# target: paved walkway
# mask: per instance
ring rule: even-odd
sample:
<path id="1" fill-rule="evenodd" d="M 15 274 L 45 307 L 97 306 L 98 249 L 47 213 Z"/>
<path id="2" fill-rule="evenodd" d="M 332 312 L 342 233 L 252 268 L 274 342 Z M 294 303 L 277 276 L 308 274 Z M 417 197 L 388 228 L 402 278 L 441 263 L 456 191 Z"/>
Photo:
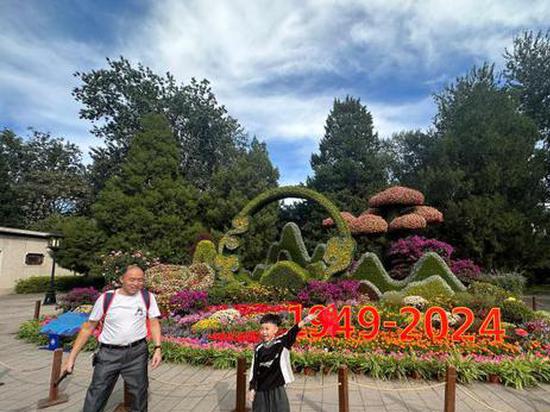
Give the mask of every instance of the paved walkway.
<path id="1" fill-rule="evenodd" d="M 35 299 L 41 299 L 41 295 L 11 296 L 0 296 L 0 382 L 4 383 L 0 388 L 0 411 L 24 412 L 36 410 L 36 401 L 47 396 L 52 353 L 15 339 L 15 333 L 20 322 L 32 317 Z M 186 365 L 165 364 L 151 373 L 150 398 L 150 412 L 185 411 L 209 412 L 217 411 L 231 411 L 235 404 L 235 379 L 234 370 L 219 370 L 193 367 Z M 422 412 L 443 410 L 444 388 L 440 386 L 426 390 L 411 389 L 436 384 L 438 382 L 385 382 L 353 376 L 351 382 L 369 386 L 369 388 L 350 385 L 350 397 L 351 411 L 375 411 L 386 412 L 401 411 Z M 460 389 L 457 395 L 457 412 L 497 411 L 510 412 L 550 411 L 550 385 L 519 391 L 497 385 L 478 383 L 464 387 L 477 397 L 490 405 L 492 409 L 486 408 L 470 398 Z M 310 377 L 297 375 L 297 381 L 287 388 L 293 412 L 334 412 L 338 411 L 336 380 L 335 375 Z M 69 395 L 69 402 L 50 408 L 49 411 L 80 411 L 91 374 L 91 363 L 88 352 L 80 355 L 74 375 L 61 383 L 61 389 Z M 122 386 L 119 381 L 106 410 L 111 412 L 123 399 Z M 45 307 L 45 313 L 53 312 L 52 307 Z M 15 368 L 8 371 L 5 365 Z"/>

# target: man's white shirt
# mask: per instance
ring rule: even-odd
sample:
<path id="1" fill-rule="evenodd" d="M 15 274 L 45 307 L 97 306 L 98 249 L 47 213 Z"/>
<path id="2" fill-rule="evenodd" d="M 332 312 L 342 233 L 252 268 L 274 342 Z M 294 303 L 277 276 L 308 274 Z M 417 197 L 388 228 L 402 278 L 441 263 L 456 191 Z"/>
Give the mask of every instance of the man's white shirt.
<path id="1" fill-rule="evenodd" d="M 145 303 L 140 292 L 130 296 L 121 294 L 119 289 L 117 289 L 109 307 L 104 322 L 102 331 L 98 338 L 99 342 L 106 344 L 121 345 L 126 345 L 146 337 L 147 333 L 146 322 L 147 316 Z M 103 303 L 105 294 L 102 294 L 95 303 L 89 318 L 90 321 L 99 321 L 103 316 Z M 160 317 L 160 312 L 155 298 L 153 294 L 149 292 L 150 296 L 149 318 L 153 318 Z"/>

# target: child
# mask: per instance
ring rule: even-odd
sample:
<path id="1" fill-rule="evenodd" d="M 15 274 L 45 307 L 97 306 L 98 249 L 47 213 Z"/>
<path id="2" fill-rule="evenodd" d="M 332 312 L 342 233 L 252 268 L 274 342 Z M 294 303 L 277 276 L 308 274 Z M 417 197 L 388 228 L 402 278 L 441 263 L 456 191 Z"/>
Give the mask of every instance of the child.
<path id="1" fill-rule="evenodd" d="M 249 372 L 249 396 L 252 401 L 253 412 L 290 412 L 290 407 L 284 385 L 294 381 L 290 360 L 290 349 L 295 342 L 300 329 L 307 323 L 316 318 L 317 314 L 308 316 L 288 330 L 284 335 L 276 336 L 282 319 L 276 314 L 265 314 L 260 321 L 261 326 L 260 333 L 263 341 L 255 347 L 251 368 Z"/>

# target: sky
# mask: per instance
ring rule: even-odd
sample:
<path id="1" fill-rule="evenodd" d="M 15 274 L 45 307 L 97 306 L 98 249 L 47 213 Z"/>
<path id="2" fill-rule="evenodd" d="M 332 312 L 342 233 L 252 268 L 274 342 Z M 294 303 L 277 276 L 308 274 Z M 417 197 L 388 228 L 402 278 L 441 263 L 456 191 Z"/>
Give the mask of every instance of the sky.
<path id="1" fill-rule="evenodd" d="M 22 135 L 28 135 L 28 127 L 49 132 L 79 145 L 85 154 L 84 160 L 89 161 L 88 150 L 102 142 L 90 134 L 91 124 L 79 118 L 79 106 L 70 93 L 79 83 L 73 73 L 106 67 L 106 57 L 115 58 L 122 55 L 134 63 L 140 62 L 159 73 L 171 72 L 179 82 L 188 83 L 192 77 L 210 80 L 217 98 L 250 134 L 267 143 L 271 158 L 279 170 L 281 185 L 302 183 L 311 172 L 309 161 L 323 135 L 325 121 L 334 100 L 350 95 L 361 99 L 373 116 L 376 130 L 383 139 L 403 130 L 429 128 L 436 113 L 432 95 L 477 64 L 487 61 L 502 66 L 504 49 L 511 46 L 513 37 L 524 30 L 547 30 L 550 26 L 550 3 L 546 0 L 523 2 L 503 0 L 480 1 L 385 1 L 379 0 L 351 1 L 274 1 L 94 0 L 61 0 L 41 1 L 0 0 L 0 128 L 9 128 Z"/>

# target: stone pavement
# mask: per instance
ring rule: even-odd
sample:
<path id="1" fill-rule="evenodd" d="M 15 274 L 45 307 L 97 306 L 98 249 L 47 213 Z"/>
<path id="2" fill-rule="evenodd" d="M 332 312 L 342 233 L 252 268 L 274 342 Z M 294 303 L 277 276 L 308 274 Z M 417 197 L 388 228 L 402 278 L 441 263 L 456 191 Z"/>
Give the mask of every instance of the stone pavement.
<path id="1" fill-rule="evenodd" d="M 42 295 L 0 296 L 0 382 L 4 383 L 0 388 L 0 411 L 24 412 L 36 410 L 36 401 L 47 396 L 52 353 L 14 339 L 17 327 L 24 320 L 32 317 L 35 300 L 41 299 Z M 184 411 L 210 412 L 215 411 L 231 411 L 235 404 L 235 371 L 193 367 L 186 365 L 165 364 L 151 373 L 150 398 L 149 410 L 153 412 Z M 386 412 L 401 411 L 422 412 L 443 410 L 444 386 L 422 390 L 418 389 L 439 382 L 420 382 L 380 381 L 352 375 L 350 387 L 350 397 L 351 411 L 375 411 Z M 457 396 L 457 412 L 484 411 L 522 412 L 539 411 L 550 411 L 550 385 L 519 391 L 499 385 L 478 383 L 465 386 L 473 396 L 486 402 L 492 409 L 486 408 L 469 397 L 459 388 Z M 338 411 L 336 375 L 308 377 L 297 375 L 297 381 L 290 385 L 287 390 L 293 412 Z M 77 363 L 75 373 L 61 384 L 61 389 L 69 395 L 69 402 L 47 409 L 51 411 L 80 411 L 91 374 L 91 363 L 88 353 L 82 353 Z M 122 386 L 119 381 L 106 410 L 110 412 L 123 400 Z M 53 308 L 43 306 L 43 313 L 53 313 Z"/>

